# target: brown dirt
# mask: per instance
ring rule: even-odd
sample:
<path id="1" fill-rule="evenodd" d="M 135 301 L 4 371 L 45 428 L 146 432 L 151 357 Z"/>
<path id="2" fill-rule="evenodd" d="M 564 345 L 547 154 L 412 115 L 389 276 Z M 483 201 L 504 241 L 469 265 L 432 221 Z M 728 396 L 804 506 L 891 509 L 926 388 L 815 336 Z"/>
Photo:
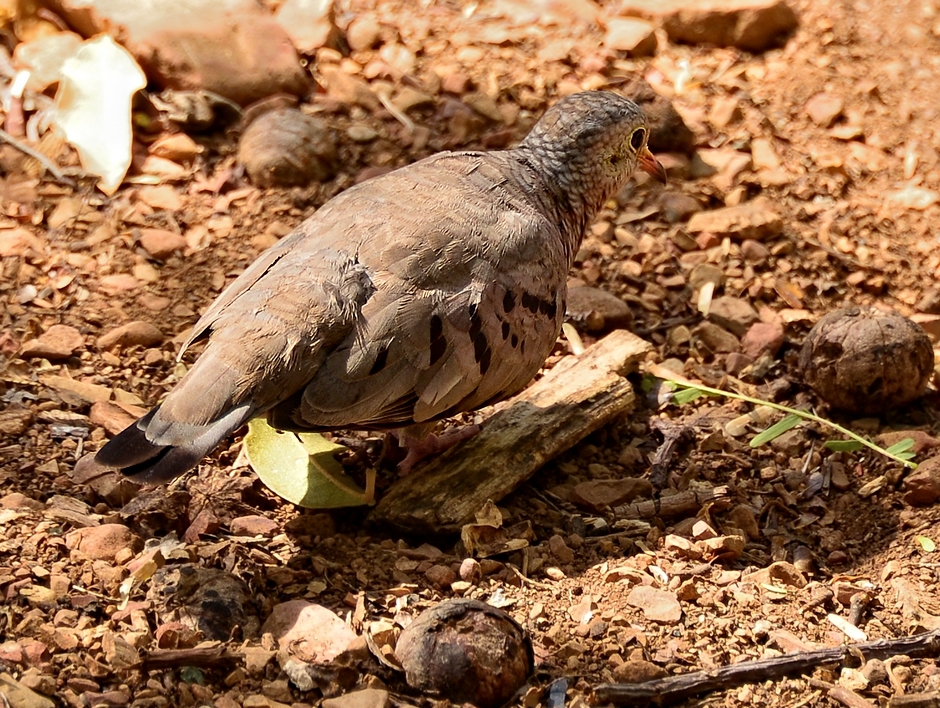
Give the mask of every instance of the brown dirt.
<path id="1" fill-rule="evenodd" d="M 314 101 L 340 137 L 342 174 L 319 188 L 257 191 L 235 174 L 217 191 L 199 188 L 234 166 L 235 133 L 196 137 L 205 149 L 187 178 L 171 183 L 183 206 L 168 211 L 147 187 L 126 186 L 109 200 L 89 186 L 74 190 L 37 177 L 36 167 L 9 146 L 0 147 L 2 226 L 23 226 L 41 239 L 33 254 L 3 258 L 0 325 L 3 356 L 0 495 L 19 492 L 47 504 L 44 510 L 0 510 L 0 640 L 24 647 L 37 640 L 44 650 L 17 661 L 14 651 L 0 650 L 0 666 L 68 705 L 80 705 L 83 692 L 122 690 L 133 706 L 262 705 L 259 695 L 297 706 L 318 704 L 329 688 L 285 694 L 275 661 L 255 673 L 235 668 L 136 670 L 119 667 L 110 635 L 129 636 L 143 652 L 155 648 L 159 604 L 143 586 L 130 594 L 138 615 L 118 610 L 118 587 L 133 556 L 93 562 L 62 539 L 82 523 L 124 522 L 144 537 L 186 532 L 201 510 L 211 522 L 187 546 L 187 558 L 245 579 L 252 593 L 246 601 L 262 619 L 280 602 L 305 597 L 346 616 L 364 596 L 367 620 L 394 616 L 403 605 L 423 607 L 458 593 L 441 580 L 440 566 L 457 568 L 462 557 L 455 537 L 402 538 L 366 524 L 364 510 L 312 515 L 272 496 L 237 459 L 237 439 L 210 456 L 193 476 L 146 498 L 154 508 L 119 512 L 69 475 L 78 457 L 100 446 L 107 432 L 89 420 L 90 402 L 41 382 L 47 374 L 65 375 L 115 391 L 124 404 L 147 406 L 157 401 L 181 375 L 174 358 L 179 339 L 216 294 L 267 246 L 352 181 L 449 147 L 497 147 L 519 138 L 547 103 L 573 87 L 619 85 L 639 72 L 669 88 L 687 61 L 692 85 L 671 100 L 693 129 L 697 148 L 753 148 L 755 139 L 771 139 L 786 177 L 765 168 L 746 169 L 725 184 L 712 177 L 673 178 L 668 190 L 693 196 L 709 209 L 762 194 L 783 219 L 783 233 L 766 242 L 770 257 L 748 263 L 736 241 L 696 243 L 658 213 L 637 217 L 659 204 L 660 188 L 647 183 L 626 192 L 591 231 L 571 277 L 611 291 L 634 306 L 634 330 L 655 343 L 661 359 L 677 358 L 688 376 L 729 386 L 725 354 L 713 355 L 674 332 L 701 321 L 688 280 L 694 264 L 711 262 L 725 274 L 722 294 L 748 299 L 765 318 L 785 323 L 785 346 L 763 371 L 745 372 L 743 388 L 788 404 L 821 406 L 796 373 L 796 352 L 810 326 L 821 314 L 848 303 L 885 305 L 906 314 L 937 312 L 933 290 L 940 267 L 935 231 L 940 205 L 911 210 L 884 198 L 909 184 L 940 191 L 936 97 L 940 94 L 938 9 L 931 2 L 861 3 L 795 1 L 802 26 L 784 47 L 755 57 L 735 50 L 667 45 L 653 58 L 598 66 L 599 29 L 511 25 L 499 42 L 469 35 L 458 10 L 435 4 L 425 20 L 383 2 L 385 32 L 419 48 L 415 82 L 434 94 L 434 72 L 464 71 L 476 86 L 499 97 L 504 123 L 446 111 L 453 94 L 409 113 L 429 133 L 417 142 L 389 113 L 364 111 L 327 96 Z M 805 426 L 756 451 L 721 429 L 751 406 L 713 400 L 657 411 L 651 398 L 635 415 L 592 436 L 500 503 L 508 524 L 529 520 L 535 532 L 529 548 L 484 562 L 484 577 L 459 594 L 499 602 L 530 631 L 538 664 L 525 705 L 543 700 L 551 683 L 565 677 L 572 702 L 615 676 L 626 659 L 646 659 L 674 674 L 794 651 L 794 642 L 825 645 L 846 641 L 827 614 L 846 616 L 852 587 L 870 594 L 858 624 L 870 639 L 901 636 L 938 626 L 936 552 L 938 507 L 913 508 L 903 501 L 903 469 L 873 454 L 826 452 L 826 432 Z M 689 517 L 627 522 L 617 509 L 593 514 L 571 502 L 577 483 L 646 473 L 660 437 L 650 430 L 654 419 L 691 426 L 695 438 L 671 461 L 668 492 L 730 485 L 732 504 L 698 507 Z M 712 694 L 711 705 L 837 706 L 821 682 L 838 682 L 839 671 L 821 666 L 814 679 L 786 678 Z M 894 664 L 891 676 L 856 691 L 875 704 L 897 694 L 940 690 L 940 674 L 933 659 Z M 825 413 L 863 434 L 915 429 L 938 434 L 934 389 L 925 398 L 878 421 Z M 18 347 L 58 323 L 79 329 L 86 345 L 65 361 L 17 358 Z M 721 535 L 747 534 L 743 552 L 712 558 L 690 558 L 669 536 L 691 537 L 696 518 Z M 161 346 L 100 353 L 95 339 L 129 320 L 153 321 L 168 337 Z M 638 581 L 679 596 L 682 619 L 657 622 L 626 601 Z M 837 127 L 859 126 L 859 136 L 846 140 L 809 119 L 805 103 L 823 90 L 844 100 Z M 159 263 L 137 244 L 139 229 L 155 227 L 188 234 L 191 248 Z M 352 683 L 388 687 L 402 704 L 427 702 L 407 688 L 402 677 L 374 664 L 363 668 Z M 802 588 L 746 579 L 778 559 L 796 563 L 808 583 Z M 265 538 L 233 537 L 231 520 L 258 513 L 278 524 Z M 743 116 L 726 127 L 715 126 L 715 104 L 735 96 Z M 353 53 L 365 75 L 403 85 L 371 64 L 376 52 Z M 371 143 L 355 143 L 344 136 L 352 124 L 366 124 L 379 134 Z M 88 439 L 53 436 L 55 422 L 90 429 Z M 59 494 L 89 503 L 66 514 Z M 124 290 L 107 279 L 117 273 L 137 276 Z M 598 536 L 587 531 L 595 515 L 607 523 Z M 351 457 L 350 472 L 361 477 L 365 463 Z M 58 588 L 53 598 L 28 592 L 34 588 Z M 444 555 L 414 551 L 430 543 Z M 395 481 L 391 471 L 380 480 L 380 490 Z M 481 58 L 460 53 L 472 45 Z"/>

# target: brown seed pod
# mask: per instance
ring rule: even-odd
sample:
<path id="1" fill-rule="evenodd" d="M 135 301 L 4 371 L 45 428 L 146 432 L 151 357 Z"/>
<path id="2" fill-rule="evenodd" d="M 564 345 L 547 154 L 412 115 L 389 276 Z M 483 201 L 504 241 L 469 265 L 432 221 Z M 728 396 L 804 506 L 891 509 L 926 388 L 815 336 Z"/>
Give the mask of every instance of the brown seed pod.
<path id="1" fill-rule="evenodd" d="M 530 642 L 522 627 L 505 612 L 478 600 L 453 599 L 445 601 L 420 614 L 401 634 L 395 652 L 406 673 L 406 680 L 413 688 L 448 699 L 455 703 L 470 703 L 481 708 L 496 708 L 506 703 L 525 682 L 533 667 L 533 654 Z"/>
<path id="2" fill-rule="evenodd" d="M 325 181 L 335 174 L 337 158 L 335 139 L 333 133 L 323 121 L 307 115 L 295 108 L 279 108 L 263 114 L 248 126 L 242 135 L 238 150 L 238 159 L 245 167 L 253 183 L 258 186 L 300 186 L 315 181 Z"/>
<path id="3" fill-rule="evenodd" d="M 907 318 L 897 313 L 855 306 L 827 313 L 818 321 L 805 340 L 800 358 L 800 369 L 806 381 L 818 395 L 835 408 L 866 415 L 876 415 L 915 399 L 922 394 L 933 371 L 934 355 L 931 343 L 923 329 Z"/>

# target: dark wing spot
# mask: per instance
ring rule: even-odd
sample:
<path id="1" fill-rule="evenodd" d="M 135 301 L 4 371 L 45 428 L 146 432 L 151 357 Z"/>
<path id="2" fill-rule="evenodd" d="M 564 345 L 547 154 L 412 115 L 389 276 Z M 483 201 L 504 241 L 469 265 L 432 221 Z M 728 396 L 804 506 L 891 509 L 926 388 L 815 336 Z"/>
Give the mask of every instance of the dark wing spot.
<path id="1" fill-rule="evenodd" d="M 503 308 L 505 313 L 510 313 L 514 308 L 516 303 L 515 300 L 515 294 L 511 291 L 507 290 L 504 296 L 503 303 Z"/>
<path id="2" fill-rule="evenodd" d="M 557 307 L 554 301 L 543 300 L 539 299 L 539 311 L 544 315 L 551 319 L 554 319 L 557 311 Z"/>
<path id="3" fill-rule="evenodd" d="M 518 346 L 519 340 L 518 336 L 514 333 L 511 338 L 511 345 L 514 349 Z"/>
<path id="4" fill-rule="evenodd" d="M 384 346 L 379 352 L 370 370 L 369 375 L 373 375 L 378 373 L 384 369 L 387 363 L 389 351 L 388 346 Z"/>
<path id="5" fill-rule="evenodd" d="M 475 360 L 479 363 L 482 359 L 484 354 L 488 349 L 488 342 L 486 336 L 481 331 L 473 338 Z"/>
<path id="6" fill-rule="evenodd" d="M 470 317 L 473 318 L 475 317 L 477 313 L 478 305 L 477 303 L 471 303 L 468 308 L 468 312 Z"/>
<path id="7" fill-rule="evenodd" d="M 484 351 L 479 361 L 480 371 L 480 375 L 485 375 L 490 365 L 492 356 L 492 352 L 491 348 L 487 346 Z"/>
<path id="8" fill-rule="evenodd" d="M 447 343 L 444 337 L 442 336 L 431 341 L 430 352 L 430 365 L 432 366 L 436 363 L 443 357 L 447 350 Z"/>
<path id="9" fill-rule="evenodd" d="M 469 329 L 468 331 L 470 338 L 475 340 L 481 332 L 482 328 L 482 318 L 476 315 L 471 318 Z"/>
<path id="10" fill-rule="evenodd" d="M 510 331 L 510 326 L 508 322 L 502 322 L 502 337 L 504 340 L 508 338 Z"/>
<path id="11" fill-rule="evenodd" d="M 523 293 L 522 300 L 522 306 L 534 314 L 538 312 L 540 299 L 535 296 L 528 293 Z"/>
<path id="12" fill-rule="evenodd" d="M 441 337 L 443 333 L 443 323 L 441 317 L 435 313 L 430 320 L 430 341 L 433 342 Z"/>

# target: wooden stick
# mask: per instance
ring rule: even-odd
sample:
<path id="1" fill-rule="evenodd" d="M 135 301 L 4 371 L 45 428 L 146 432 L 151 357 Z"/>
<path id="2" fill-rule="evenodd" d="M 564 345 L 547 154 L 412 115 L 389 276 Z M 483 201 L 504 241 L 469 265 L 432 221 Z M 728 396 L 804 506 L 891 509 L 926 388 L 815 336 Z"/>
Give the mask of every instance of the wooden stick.
<path id="1" fill-rule="evenodd" d="M 730 507 L 733 500 L 728 487 L 723 485 L 709 489 L 701 490 L 687 490 L 671 495 L 621 506 L 614 509 L 615 518 L 638 519 L 650 519 L 654 518 L 667 519 L 686 515 L 697 511 L 707 504 L 711 504 L 713 508 L 717 511 Z"/>
<path id="2" fill-rule="evenodd" d="M 632 409 L 635 398 L 632 385 L 625 377 L 651 351 L 651 345 L 624 330 L 618 330 L 591 346 L 581 356 L 564 358 L 541 379 L 513 399 L 510 405 L 485 422 L 480 433 L 450 450 L 392 486 L 370 515 L 371 521 L 406 532 L 454 532 L 470 520 L 488 499 L 497 502 L 522 484 L 546 462 L 565 451 L 602 426 Z"/>
<path id="3" fill-rule="evenodd" d="M 883 639 L 859 644 L 834 647 L 729 665 L 715 670 L 692 672 L 634 684 L 604 684 L 594 689 L 597 702 L 628 706 L 633 705 L 668 705 L 698 694 L 728 688 L 742 684 L 774 680 L 790 674 L 811 672 L 821 665 L 838 663 L 860 651 L 867 659 L 875 658 L 884 660 L 893 656 L 904 655 L 914 658 L 940 655 L 940 629 L 920 634 L 892 639 Z M 843 694 L 837 700 L 846 698 Z"/>

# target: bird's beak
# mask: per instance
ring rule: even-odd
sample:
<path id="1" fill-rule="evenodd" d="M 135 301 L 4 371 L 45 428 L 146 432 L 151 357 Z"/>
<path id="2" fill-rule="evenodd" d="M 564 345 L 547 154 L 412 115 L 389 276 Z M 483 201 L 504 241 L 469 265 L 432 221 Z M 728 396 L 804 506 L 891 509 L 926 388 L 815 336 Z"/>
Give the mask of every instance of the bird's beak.
<path id="1" fill-rule="evenodd" d="M 667 183 L 667 176 L 666 171 L 662 164 L 654 157 L 646 146 L 638 155 L 638 165 L 642 170 L 664 185 Z"/>

